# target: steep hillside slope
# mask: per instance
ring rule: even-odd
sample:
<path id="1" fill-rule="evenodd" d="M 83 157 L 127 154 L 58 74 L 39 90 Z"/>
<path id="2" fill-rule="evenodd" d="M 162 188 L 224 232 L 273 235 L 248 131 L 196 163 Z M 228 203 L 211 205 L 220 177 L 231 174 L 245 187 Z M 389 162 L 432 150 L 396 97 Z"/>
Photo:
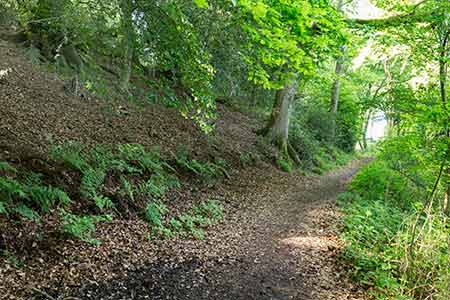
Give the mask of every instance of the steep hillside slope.
<path id="1" fill-rule="evenodd" d="M 114 219 L 99 223 L 92 237 L 96 239 L 94 245 L 61 233 L 61 212 L 52 208 L 37 221 L 30 221 L 18 215 L 0 216 L 0 299 L 219 299 L 303 299 L 314 299 L 315 295 L 324 295 L 330 299 L 346 299 L 353 294 L 349 281 L 333 275 L 338 244 L 335 240 L 335 228 L 326 223 L 334 223 L 332 199 L 358 165 L 323 179 L 282 172 L 275 167 L 272 159 L 273 149 L 261 143 L 255 132 L 262 126 L 261 121 L 220 106 L 214 134 L 206 135 L 192 121 L 181 117 L 178 111 L 160 105 L 103 100 L 91 95 L 76 97 L 68 95 L 64 88 L 65 82 L 25 59 L 22 47 L 0 39 L 0 162 L 7 162 L 21 174 L 0 169 L 0 178 L 20 178 L 37 172 L 44 183 L 63 187 L 72 199 L 70 210 L 81 215 L 98 214 L 103 212 L 80 192 L 85 174 L 53 158 L 50 154 L 55 147 L 75 140 L 90 150 L 102 144 L 114 147 L 125 144 L 140 144 L 146 148 L 159 147 L 163 161 L 181 184 L 176 188 L 169 188 L 160 201 L 167 207 L 163 220 L 182 220 L 210 199 L 217 201 L 224 211 L 220 224 L 208 225 L 205 240 L 183 235 L 167 237 L 153 236 L 152 225 L 142 217 L 147 198 L 138 196 L 130 202 L 129 196 L 117 192 L 119 175 L 109 170 L 103 179 L 107 194 L 116 206 L 109 212 Z M 221 176 L 213 181 L 202 181 L 194 167 L 222 161 Z M 299 233 L 307 242 L 317 236 L 317 242 L 297 248 L 290 245 L 291 237 Z M 183 168 L 177 153 L 180 148 L 188 153 L 190 166 Z M 154 176 L 140 173 L 127 177 L 136 185 L 143 176 Z M 312 218 L 304 213 L 310 210 L 315 214 Z M 325 288 L 317 284 L 325 281 Z"/>
<path id="2" fill-rule="evenodd" d="M 256 121 L 236 112 L 230 112 L 220 107 L 216 134 L 213 139 L 203 134 L 195 123 L 182 117 L 177 110 L 158 105 L 133 104 L 129 102 L 110 102 L 98 99 L 94 96 L 74 97 L 67 94 L 64 87 L 66 83 L 59 79 L 57 75 L 44 72 L 37 66 L 33 65 L 25 59 L 23 53 L 24 49 L 8 41 L 0 40 L 0 68 L 4 73 L 0 82 L 0 143 L 4 150 L 11 150 L 17 154 L 0 153 L 5 158 L 9 155 L 16 156 L 25 151 L 29 153 L 46 153 L 52 145 L 74 140 L 89 145 L 102 144 L 139 143 L 145 146 L 159 146 L 164 154 L 175 151 L 178 146 L 185 146 L 192 152 L 213 155 L 225 154 L 233 156 L 249 149 L 255 143 L 256 135 L 252 132 L 260 125 Z"/>
<path id="3" fill-rule="evenodd" d="M 140 144 L 147 148 L 157 147 L 168 164 L 176 161 L 176 153 L 181 149 L 200 161 L 214 161 L 218 159 L 226 162 L 226 176 L 210 185 L 198 180 L 196 174 L 176 169 L 181 184 L 180 188 L 171 190 L 165 195 L 170 217 L 180 214 L 202 202 L 212 198 L 221 202 L 229 214 L 241 204 L 232 202 L 234 192 L 274 173 L 283 176 L 263 155 L 255 154 L 256 162 L 251 154 L 251 164 L 257 163 L 258 167 L 242 168 L 241 153 L 256 153 L 257 136 L 254 132 L 261 125 L 259 121 L 219 106 L 215 134 L 205 135 L 193 121 L 181 117 L 178 111 L 161 105 L 103 100 L 91 95 L 80 97 L 70 96 L 65 90 L 65 82 L 56 75 L 44 71 L 44 66 L 34 65 L 25 58 L 24 49 L 19 45 L 6 40 L 0 40 L 0 69 L 1 73 L 0 84 L 0 160 L 8 163 L 22 174 L 42 174 L 44 183 L 64 186 L 71 197 L 74 211 L 86 214 L 98 212 L 79 192 L 81 174 L 54 160 L 50 154 L 54 147 L 76 141 L 90 149 L 100 145 Z M 149 225 L 138 216 L 145 205 L 138 202 L 136 207 L 130 204 L 120 207 L 123 211 L 114 213 L 114 221 L 98 225 L 96 236 L 101 239 L 100 249 L 78 240 L 68 240 L 60 234 L 60 218 L 56 210 L 44 215 L 38 223 L 16 216 L 10 219 L 0 214 L 0 250 L 3 254 L 0 271 L 1 290 L 6 289 L 11 297 L 24 295 L 30 292 L 29 286 L 24 289 L 23 283 L 28 282 L 32 287 L 40 282 L 45 286 L 57 279 L 65 289 L 75 281 L 110 273 L 120 259 L 110 260 L 115 254 L 127 256 L 128 263 L 139 264 L 154 256 L 158 243 L 147 238 L 150 232 Z M 78 257 L 82 255 L 91 264 L 99 263 L 99 267 L 86 273 L 82 267 L 71 271 L 73 262 L 68 257 Z M 106 181 L 112 180 L 113 174 L 108 174 Z M 129 258 L 130 251 L 140 249 Z M 9 175 L 1 170 L 0 176 Z"/>

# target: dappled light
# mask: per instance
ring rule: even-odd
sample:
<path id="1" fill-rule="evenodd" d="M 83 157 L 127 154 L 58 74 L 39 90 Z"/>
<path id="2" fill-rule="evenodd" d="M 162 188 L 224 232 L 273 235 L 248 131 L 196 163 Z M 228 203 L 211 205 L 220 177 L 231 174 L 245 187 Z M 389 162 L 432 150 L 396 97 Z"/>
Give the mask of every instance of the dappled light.
<path id="1" fill-rule="evenodd" d="M 450 1 L 444 0 L 74 0 L 0 0 L 0 299 L 77 300 L 171 299 L 176 300 L 450 300 L 450 77 Z"/>

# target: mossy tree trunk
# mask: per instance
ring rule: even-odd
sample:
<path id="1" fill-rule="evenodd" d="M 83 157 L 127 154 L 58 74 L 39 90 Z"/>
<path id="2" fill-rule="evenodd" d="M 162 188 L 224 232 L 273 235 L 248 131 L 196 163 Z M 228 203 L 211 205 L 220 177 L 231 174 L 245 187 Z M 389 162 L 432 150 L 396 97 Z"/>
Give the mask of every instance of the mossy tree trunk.
<path id="1" fill-rule="evenodd" d="M 272 109 L 271 116 L 266 126 L 262 131 L 262 132 L 272 143 L 278 147 L 280 154 L 289 157 L 297 163 L 301 162 L 300 161 L 295 151 L 288 142 L 289 134 L 290 114 L 290 110 L 298 88 L 298 80 L 297 75 L 294 75 L 281 89 L 277 90 L 275 97 L 275 101 Z"/>

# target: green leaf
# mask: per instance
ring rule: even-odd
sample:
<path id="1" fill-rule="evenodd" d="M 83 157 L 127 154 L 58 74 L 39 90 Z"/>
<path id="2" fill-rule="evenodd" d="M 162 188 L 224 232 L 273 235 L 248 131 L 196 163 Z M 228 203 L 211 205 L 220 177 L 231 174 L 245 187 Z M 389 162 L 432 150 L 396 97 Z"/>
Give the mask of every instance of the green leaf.
<path id="1" fill-rule="evenodd" d="M 28 219 L 36 222 L 40 220 L 40 217 L 38 213 L 24 204 L 18 204 L 14 209 L 14 211 L 18 213 L 20 215 Z"/>
<path id="2" fill-rule="evenodd" d="M 197 7 L 202 8 L 208 8 L 208 4 L 207 0 L 194 0 L 194 4 L 195 3 Z"/>
<path id="3" fill-rule="evenodd" d="M 264 18 L 267 13 L 267 6 L 262 2 L 258 2 L 252 9 L 253 13 L 255 17 L 255 18 L 259 19 Z"/>
<path id="4" fill-rule="evenodd" d="M 8 213 L 7 210 L 6 206 L 4 202 L 0 202 L 0 214 L 6 214 Z"/>

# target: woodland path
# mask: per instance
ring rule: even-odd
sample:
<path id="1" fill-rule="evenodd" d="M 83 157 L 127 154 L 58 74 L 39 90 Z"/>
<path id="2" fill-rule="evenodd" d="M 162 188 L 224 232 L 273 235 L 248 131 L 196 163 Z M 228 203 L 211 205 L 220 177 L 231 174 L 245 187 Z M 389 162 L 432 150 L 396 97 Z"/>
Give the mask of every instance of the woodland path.
<path id="1" fill-rule="evenodd" d="M 266 190 L 253 191 L 251 195 L 246 195 L 256 199 L 244 209 L 240 209 L 227 221 L 220 225 L 202 241 L 173 241 L 173 250 L 160 255 L 151 263 L 128 272 L 127 275 L 100 282 L 86 283 L 73 294 L 82 299 L 165 299 L 270 300 L 285 300 L 289 299 L 310 300 L 364 299 L 357 287 L 353 286 L 335 261 L 340 246 L 336 236 L 336 232 L 339 215 L 335 202 L 338 194 L 344 191 L 349 180 L 360 166 L 362 162 L 354 161 L 348 165 L 322 176 L 309 177 L 291 176 L 282 184 L 274 184 Z"/>

